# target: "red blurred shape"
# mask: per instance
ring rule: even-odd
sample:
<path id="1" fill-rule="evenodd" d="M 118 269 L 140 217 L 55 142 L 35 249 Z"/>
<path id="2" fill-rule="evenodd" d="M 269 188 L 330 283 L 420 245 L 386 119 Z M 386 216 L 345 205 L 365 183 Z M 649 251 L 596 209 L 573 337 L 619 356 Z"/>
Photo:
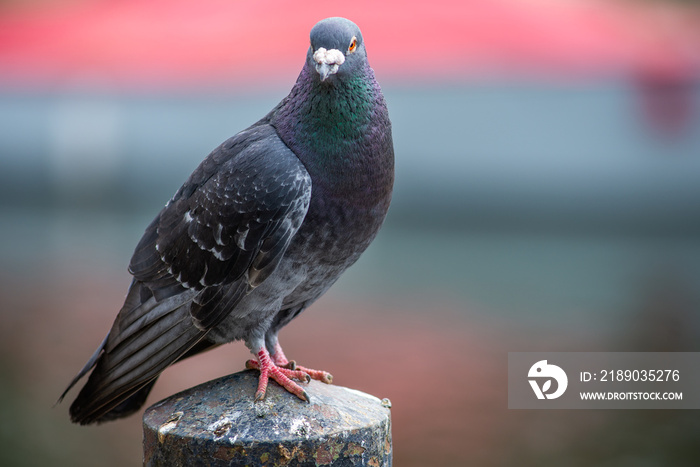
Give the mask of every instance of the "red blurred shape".
<path id="1" fill-rule="evenodd" d="M 657 73 L 669 61 L 686 76 L 697 76 L 700 68 L 700 9 L 679 5 L 603 0 L 450 0 L 410 3 L 393 0 L 382 2 L 359 0 L 341 6 L 318 0 L 304 2 L 303 7 L 296 2 L 280 1 L 250 2 L 179 0 L 109 0 L 62 3 L 41 8 L 4 8 L 0 13 L 0 83 L 48 86 L 96 84 L 103 86 L 230 86 L 234 83 L 289 82 L 301 67 L 310 27 L 318 20 L 328 16 L 346 16 L 360 25 L 369 44 L 370 61 L 380 75 L 400 80 L 459 81 L 474 75 L 502 76 L 523 75 L 567 77 L 572 78 L 615 73 Z"/>

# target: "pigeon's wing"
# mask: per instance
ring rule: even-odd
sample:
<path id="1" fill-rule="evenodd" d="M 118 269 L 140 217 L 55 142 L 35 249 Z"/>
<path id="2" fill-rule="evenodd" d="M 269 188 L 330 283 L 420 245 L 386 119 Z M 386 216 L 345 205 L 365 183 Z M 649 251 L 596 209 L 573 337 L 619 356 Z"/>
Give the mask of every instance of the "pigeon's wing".
<path id="1" fill-rule="evenodd" d="M 186 289 L 198 291 L 191 311 L 197 327 L 206 331 L 216 325 L 229 310 L 213 306 L 226 292 L 240 284 L 246 293 L 260 284 L 273 272 L 305 217 L 311 196 L 311 179 L 303 165 L 290 149 L 281 141 L 272 127 L 264 124 L 242 138 L 235 138 L 223 144 L 197 169 L 149 227 L 136 249 L 130 264 L 130 270 L 135 279 L 146 284 L 158 301 Z"/>
<path id="2" fill-rule="evenodd" d="M 245 131 L 221 145 L 203 162 L 149 226 L 134 253 L 129 267 L 134 279 L 123 306 L 105 342 L 77 377 L 96 367 L 70 409 L 74 421 L 85 424 L 127 415 L 142 405 L 150 385 L 167 366 L 200 348 L 207 333 L 231 312 L 242 297 L 264 281 L 275 269 L 306 215 L 311 195 L 311 180 L 303 165 L 268 125 L 262 125 Z M 124 404 L 130 397 L 138 401 L 124 410 Z"/>

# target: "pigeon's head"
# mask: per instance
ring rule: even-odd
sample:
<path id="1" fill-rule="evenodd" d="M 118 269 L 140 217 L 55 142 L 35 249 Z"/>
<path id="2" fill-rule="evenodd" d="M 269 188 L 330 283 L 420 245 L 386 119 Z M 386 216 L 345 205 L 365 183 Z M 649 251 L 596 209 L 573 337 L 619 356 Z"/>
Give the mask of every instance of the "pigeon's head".
<path id="1" fill-rule="evenodd" d="M 313 27 L 310 33 L 310 40 L 311 44 L 307 56 L 308 65 L 318 73 L 318 78 L 323 82 L 350 76 L 366 62 L 366 53 L 361 33 L 357 25 L 344 18 L 334 17 L 322 20 Z"/>

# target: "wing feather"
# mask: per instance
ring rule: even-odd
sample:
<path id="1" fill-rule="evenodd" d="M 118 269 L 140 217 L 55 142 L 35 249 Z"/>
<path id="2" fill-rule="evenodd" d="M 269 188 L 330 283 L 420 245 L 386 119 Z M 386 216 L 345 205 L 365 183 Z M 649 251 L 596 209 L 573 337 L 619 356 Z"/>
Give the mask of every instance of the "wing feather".
<path id="1" fill-rule="evenodd" d="M 269 125 L 262 124 L 238 134 L 216 149 L 200 165 L 148 227 L 136 248 L 129 267 L 135 280 L 96 361 L 90 377 L 71 407 L 73 421 L 81 423 L 99 422 L 128 414 L 145 401 L 145 395 L 162 370 L 184 356 L 199 350 L 207 332 L 223 320 L 240 301 L 274 271 L 304 219 L 311 196 L 311 179 L 302 164 Z"/>

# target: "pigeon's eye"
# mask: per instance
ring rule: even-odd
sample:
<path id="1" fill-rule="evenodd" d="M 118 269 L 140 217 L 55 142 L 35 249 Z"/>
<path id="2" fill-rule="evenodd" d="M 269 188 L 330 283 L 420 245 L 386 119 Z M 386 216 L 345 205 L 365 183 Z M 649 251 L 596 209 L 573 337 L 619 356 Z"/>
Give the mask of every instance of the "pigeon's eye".
<path id="1" fill-rule="evenodd" d="M 357 47 L 357 41 L 356 37 L 353 37 L 348 49 L 348 53 L 351 53 L 355 51 Z"/>

